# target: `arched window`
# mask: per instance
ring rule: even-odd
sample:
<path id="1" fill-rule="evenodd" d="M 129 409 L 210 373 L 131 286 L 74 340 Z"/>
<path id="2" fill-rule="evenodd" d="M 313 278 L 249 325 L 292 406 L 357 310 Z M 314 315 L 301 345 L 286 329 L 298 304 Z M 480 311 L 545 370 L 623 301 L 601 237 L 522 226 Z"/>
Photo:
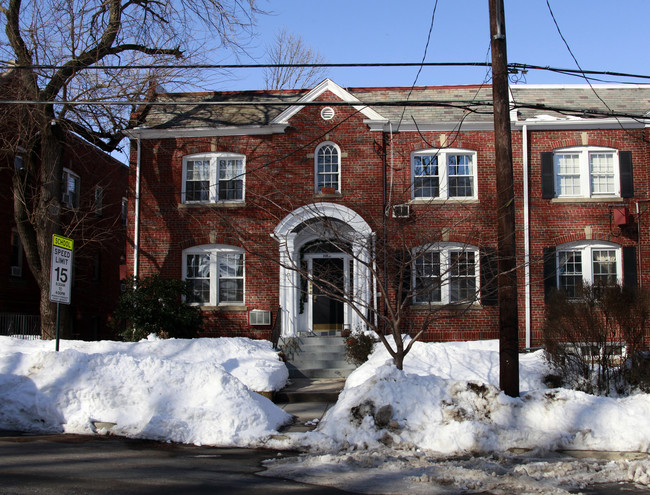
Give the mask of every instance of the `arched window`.
<path id="1" fill-rule="evenodd" d="M 191 290 L 191 294 L 186 301 L 191 304 L 215 306 L 221 305 L 244 304 L 244 253 L 242 249 L 236 247 L 224 245 L 202 245 L 183 250 L 183 279 L 189 283 Z"/>
<path id="2" fill-rule="evenodd" d="M 556 287 L 566 292 L 569 297 L 576 297 L 580 286 L 584 284 L 599 286 L 610 286 L 622 283 L 622 263 L 621 248 L 618 244 L 602 241 L 583 241 L 581 242 L 569 243 L 558 246 L 556 250 Z"/>
<path id="3" fill-rule="evenodd" d="M 316 148 L 315 157 L 315 192 L 318 194 L 325 191 L 336 192 L 340 192 L 341 176 L 341 155 L 339 147 L 335 144 L 331 142 L 323 142 Z"/>

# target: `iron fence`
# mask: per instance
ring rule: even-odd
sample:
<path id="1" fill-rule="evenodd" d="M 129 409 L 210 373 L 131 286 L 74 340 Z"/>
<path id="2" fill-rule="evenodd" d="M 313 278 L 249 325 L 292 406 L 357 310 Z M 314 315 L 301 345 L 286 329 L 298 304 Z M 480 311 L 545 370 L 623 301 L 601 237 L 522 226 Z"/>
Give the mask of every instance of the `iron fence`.
<path id="1" fill-rule="evenodd" d="M 26 339 L 41 339 L 40 316 L 38 315 L 33 315 L 6 313 L 0 313 L 0 335 Z"/>

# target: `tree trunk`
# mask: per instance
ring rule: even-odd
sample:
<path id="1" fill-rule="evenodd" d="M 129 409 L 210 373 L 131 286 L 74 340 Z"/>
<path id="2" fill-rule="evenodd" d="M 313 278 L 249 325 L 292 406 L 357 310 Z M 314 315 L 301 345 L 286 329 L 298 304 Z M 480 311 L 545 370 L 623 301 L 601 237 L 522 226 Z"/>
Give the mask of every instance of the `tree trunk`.
<path id="1" fill-rule="evenodd" d="M 49 301 L 50 289 L 50 277 L 52 238 L 53 234 L 61 234 L 61 207 L 63 164 L 63 154 L 65 146 L 65 134 L 50 116 L 50 112 L 45 111 L 41 123 L 39 163 L 40 175 L 40 188 L 33 225 L 35 232 L 36 249 L 40 263 L 40 274 L 35 274 L 40 290 L 40 309 L 42 338 L 51 339 L 55 337 L 56 320 L 56 304 Z M 61 320 L 63 325 L 67 324 L 67 318 Z"/>

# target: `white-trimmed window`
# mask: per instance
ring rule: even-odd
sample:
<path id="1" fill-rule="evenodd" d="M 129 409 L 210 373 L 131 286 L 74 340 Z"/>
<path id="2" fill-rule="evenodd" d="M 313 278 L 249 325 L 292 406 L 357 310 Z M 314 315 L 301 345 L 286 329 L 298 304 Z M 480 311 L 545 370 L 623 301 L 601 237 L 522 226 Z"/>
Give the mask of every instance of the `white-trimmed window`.
<path id="1" fill-rule="evenodd" d="M 614 243 L 595 241 L 584 241 L 586 242 L 564 244 L 556 248 L 556 262 L 557 270 L 556 281 L 558 289 L 565 291 L 569 297 L 576 297 L 581 286 L 585 284 L 596 286 L 611 286 L 622 283 L 622 264 L 621 247 Z"/>
<path id="2" fill-rule="evenodd" d="M 190 203 L 240 202 L 244 200 L 245 170 L 245 155 L 230 153 L 208 153 L 187 156 L 183 158 L 183 164 L 182 203 Z"/>
<path id="3" fill-rule="evenodd" d="M 324 188 L 330 189 L 336 192 L 340 192 L 341 166 L 341 155 L 340 148 L 335 143 L 329 142 L 323 142 L 316 148 L 315 155 L 315 193 L 322 193 Z"/>
<path id="4" fill-rule="evenodd" d="M 422 150 L 413 152 L 411 158 L 413 199 L 473 199 L 477 198 L 476 181 L 476 151 L 451 149 L 438 149 Z"/>
<path id="5" fill-rule="evenodd" d="M 586 147 L 573 147 L 554 151 L 555 190 L 558 197 L 574 198 L 605 197 L 616 197 L 620 195 L 619 158 L 617 150 L 608 148 Z"/>
<path id="6" fill-rule="evenodd" d="M 211 306 L 244 304 L 244 263 L 245 259 L 243 250 L 232 246 L 220 245 L 203 245 L 183 250 L 183 279 L 190 283 L 191 295 L 185 301 L 192 304 Z"/>
<path id="7" fill-rule="evenodd" d="M 441 243 L 423 251 L 419 250 L 413 253 L 412 276 L 412 282 L 414 290 L 414 302 L 420 304 L 443 304 L 467 302 L 471 302 L 476 299 L 479 286 L 479 259 L 477 247 L 450 243 Z"/>
<path id="8" fill-rule="evenodd" d="M 75 209 L 79 207 L 80 203 L 80 177 L 69 169 L 65 168 L 64 167 L 62 179 L 62 203 L 70 209 Z"/>

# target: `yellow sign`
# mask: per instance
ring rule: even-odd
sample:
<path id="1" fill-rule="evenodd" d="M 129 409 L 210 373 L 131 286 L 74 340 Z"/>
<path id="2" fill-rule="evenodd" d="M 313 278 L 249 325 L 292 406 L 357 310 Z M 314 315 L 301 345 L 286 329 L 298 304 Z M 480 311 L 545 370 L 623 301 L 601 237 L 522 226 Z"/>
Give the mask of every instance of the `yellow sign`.
<path id="1" fill-rule="evenodd" d="M 71 251 L 73 250 L 74 242 L 73 240 L 59 235 L 54 234 L 53 237 L 53 246 L 55 246 L 70 250 Z"/>

